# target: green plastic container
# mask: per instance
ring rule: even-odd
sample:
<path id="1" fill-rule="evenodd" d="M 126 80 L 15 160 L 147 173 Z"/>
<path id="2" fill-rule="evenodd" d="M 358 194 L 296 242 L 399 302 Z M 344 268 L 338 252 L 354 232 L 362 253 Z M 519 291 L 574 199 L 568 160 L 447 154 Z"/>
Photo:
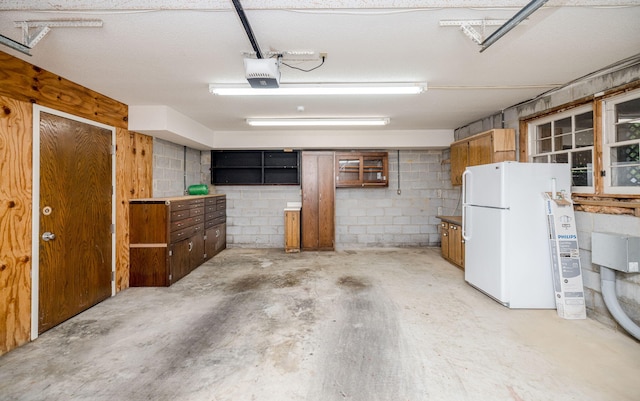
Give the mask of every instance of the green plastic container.
<path id="1" fill-rule="evenodd" d="M 188 193 L 191 195 L 207 195 L 209 192 L 208 186 L 205 184 L 196 184 L 194 185 L 190 185 L 188 188 Z"/>

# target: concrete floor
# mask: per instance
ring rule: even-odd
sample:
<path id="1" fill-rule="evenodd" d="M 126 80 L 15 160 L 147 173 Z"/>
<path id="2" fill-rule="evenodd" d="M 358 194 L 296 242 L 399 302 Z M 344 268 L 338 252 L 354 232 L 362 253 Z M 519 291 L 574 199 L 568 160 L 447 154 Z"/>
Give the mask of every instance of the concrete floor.
<path id="1" fill-rule="evenodd" d="M 311 400 L 316 401 L 349 400 L 491 400 L 532 401 L 555 400 L 640 400 L 640 343 L 591 319 L 576 321 L 559 319 L 554 310 L 509 310 L 464 283 L 463 272 L 439 258 L 439 249 L 394 249 L 288 254 L 278 250 L 228 249 L 169 288 L 131 288 L 43 334 L 38 340 L 0 357 L 0 400 Z"/>

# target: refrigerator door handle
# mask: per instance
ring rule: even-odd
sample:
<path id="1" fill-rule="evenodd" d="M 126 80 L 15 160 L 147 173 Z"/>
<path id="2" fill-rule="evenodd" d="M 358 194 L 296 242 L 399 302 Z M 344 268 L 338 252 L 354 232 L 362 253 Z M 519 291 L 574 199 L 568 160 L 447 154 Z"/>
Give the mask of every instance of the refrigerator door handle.
<path id="1" fill-rule="evenodd" d="M 467 214 L 466 210 L 468 206 L 469 205 L 463 204 L 462 207 L 462 231 L 461 233 L 462 237 L 465 241 L 469 241 L 471 238 L 471 231 L 469 226 L 467 222 Z"/>
<path id="2" fill-rule="evenodd" d="M 466 210 L 468 206 L 467 195 L 467 182 L 471 180 L 472 174 L 470 170 L 466 169 L 462 175 L 462 190 L 461 194 L 462 202 L 462 230 L 461 234 L 463 239 L 466 241 L 470 240 L 471 236 L 471 231 L 467 223 L 467 214 Z"/>
<path id="3" fill-rule="evenodd" d="M 467 169 L 463 172 L 462 177 L 462 191 L 461 195 L 462 199 L 462 204 L 464 205 L 468 203 L 467 198 L 467 180 L 471 181 L 472 174 L 470 170 Z"/>

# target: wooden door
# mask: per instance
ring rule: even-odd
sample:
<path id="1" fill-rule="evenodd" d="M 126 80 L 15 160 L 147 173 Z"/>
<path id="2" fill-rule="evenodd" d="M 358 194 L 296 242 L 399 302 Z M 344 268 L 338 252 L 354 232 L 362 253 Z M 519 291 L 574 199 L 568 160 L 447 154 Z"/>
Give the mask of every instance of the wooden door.
<path id="1" fill-rule="evenodd" d="M 111 231 L 112 217 L 112 131 L 52 114 L 40 112 L 40 186 L 39 277 L 39 319 L 38 332 L 41 333 L 112 295 L 112 235 Z M 44 233 L 51 233 L 56 237 L 43 238 Z"/>
<path id="2" fill-rule="evenodd" d="M 334 152 L 302 152 L 302 183 L 301 238 L 303 250 L 333 250 L 335 239 L 335 201 Z"/>

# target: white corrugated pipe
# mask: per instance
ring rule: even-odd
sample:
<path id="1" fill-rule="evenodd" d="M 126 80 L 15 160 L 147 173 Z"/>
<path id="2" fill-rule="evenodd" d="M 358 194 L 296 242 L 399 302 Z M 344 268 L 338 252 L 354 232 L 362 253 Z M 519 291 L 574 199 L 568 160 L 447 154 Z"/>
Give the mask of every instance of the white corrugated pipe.
<path id="1" fill-rule="evenodd" d="M 602 295 L 606 306 L 613 317 L 627 332 L 640 341 L 640 327 L 636 323 L 632 321 L 621 307 L 616 296 L 615 285 L 616 280 L 615 271 L 604 266 L 600 266 L 601 284 Z"/>

